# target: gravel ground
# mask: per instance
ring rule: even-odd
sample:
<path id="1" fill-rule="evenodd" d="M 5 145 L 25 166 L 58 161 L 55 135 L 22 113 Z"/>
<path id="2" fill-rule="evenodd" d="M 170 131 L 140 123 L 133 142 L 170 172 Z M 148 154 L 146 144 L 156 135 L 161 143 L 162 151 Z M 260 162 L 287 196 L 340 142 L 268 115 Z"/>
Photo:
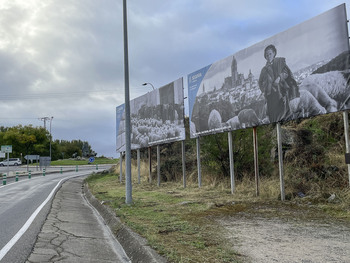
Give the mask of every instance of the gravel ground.
<path id="1" fill-rule="evenodd" d="M 271 262 L 288 263 L 298 262 L 309 263 L 324 263 L 329 262 L 346 263 L 350 263 L 350 222 L 344 222 L 330 219 L 322 220 L 300 220 L 295 218 L 289 219 L 285 219 L 247 215 L 243 213 L 219 219 L 218 221 L 225 229 L 225 235 L 231 241 L 235 250 L 242 254 L 243 261 L 257 263 L 262 262 L 267 263 Z"/>

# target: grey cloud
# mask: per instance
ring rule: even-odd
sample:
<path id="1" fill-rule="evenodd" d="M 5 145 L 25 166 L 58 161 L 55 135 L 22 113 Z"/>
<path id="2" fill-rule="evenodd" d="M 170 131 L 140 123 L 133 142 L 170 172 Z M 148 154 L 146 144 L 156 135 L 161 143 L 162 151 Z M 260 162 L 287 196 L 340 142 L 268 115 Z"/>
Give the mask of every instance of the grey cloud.
<path id="1" fill-rule="evenodd" d="M 1 115 L 36 118 L 42 115 L 53 116 L 54 139 L 78 139 L 83 135 L 99 154 L 115 155 L 115 107 L 124 102 L 123 22 L 122 11 L 122 1 L 106 0 L 44 0 L 27 0 L 25 7 L 20 1 L 2 0 L 0 4 L 0 87 L 8 94 L 18 93 L 27 94 L 47 93 L 40 100 L 26 99 L 17 102 L 1 100 L 0 107 Z M 186 75 L 207 65 L 213 63 L 307 19 L 340 3 L 342 1 L 312 0 L 288 1 L 269 0 L 265 1 L 255 0 L 238 1 L 226 0 L 181 0 L 175 1 L 152 0 L 148 1 L 128 1 L 129 65 L 131 98 L 139 97 L 152 88 L 140 85 L 145 82 L 150 82 L 157 88 L 183 76 L 186 87 Z M 105 90 L 116 91 L 112 93 L 94 93 L 90 91 Z M 7 125 L 14 124 L 7 119 L 3 124 Z M 33 120 L 24 120 L 17 121 L 24 124 Z M 41 121 L 35 121 L 39 126 Z"/>

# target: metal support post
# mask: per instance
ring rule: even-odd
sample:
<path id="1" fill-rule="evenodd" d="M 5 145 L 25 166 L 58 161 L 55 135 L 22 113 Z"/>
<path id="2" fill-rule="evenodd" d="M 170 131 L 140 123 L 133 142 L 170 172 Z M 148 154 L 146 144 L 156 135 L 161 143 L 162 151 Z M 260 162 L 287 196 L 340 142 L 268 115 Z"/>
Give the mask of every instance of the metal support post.
<path id="1" fill-rule="evenodd" d="M 159 188 L 160 184 L 161 178 L 160 175 L 160 147 L 161 146 L 157 145 L 157 184 Z"/>
<path id="2" fill-rule="evenodd" d="M 282 142 L 281 126 L 280 123 L 277 123 L 276 126 L 277 132 L 278 150 L 279 168 L 280 182 L 281 200 L 281 201 L 285 201 L 285 193 L 284 180 L 283 161 Z"/>
<path id="3" fill-rule="evenodd" d="M 228 134 L 229 153 L 230 171 L 231 190 L 232 195 L 233 194 L 235 190 L 234 170 L 234 166 L 233 153 L 232 131 L 229 131 Z"/>
<path id="4" fill-rule="evenodd" d="M 349 129 L 348 112 L 346 111 L 343 112 L 344 126 L 344 130 L 346 149 L 346 153 L 350 153 L 350 149 L 349 134 Z M 350 188 L 350 164 L 347 164 L 348 168 L 348 172 L 349 186 Z"/>
<path id="5" fill-rule="evenodd" d="M 196 138 L 197 154 L 197 162 L 198 178 L 198 185 L 200 189 L 202 185 L 201 169 L 200 152 L 200 137 L 198 137 Z"/>
<path id="6" fill-rule="evenodd" d="M 138 171 L 138 184 L 142 183 L 141 182 L 140 169 L 140 149 L 137 149 L 137 165 L 138 169 L 137 167 Z"/>
<path id="7" fill-rule="evenodd" d="M 120 164 L 120 176 L 119 177 L 120 183 L 122 183 L 123 169 L 122 167 L 123 163 L 123 154 L 121 151 L 120 156 L 119 162 Z"/>
<path id="8" fill-rule="evenodd" d="M 183 178 L 183 187 L 186 188 L 186 170 L 185 155 L 185 142 L 184 140 L 180 143 L 182 143 L 182 162 Z"/>
<path id="9" fill-rule="evenodd" d="M 151 153 L 152 155 L 151 151 L 151 147 L 148 147 L 148 151 L 149 163 L 149 182 L 152 183 L 152 158 Z"/>
<path id="10" fill-rule="evenodd" d="M 259 196 L 259 175 L 258 158 L 258 151 L 257 134 L 257 128 L 255 127 L 253 127 L 253 136 L 254 154 L 254 161 L 255 173 L 256 191 L 256 196 Z"/>

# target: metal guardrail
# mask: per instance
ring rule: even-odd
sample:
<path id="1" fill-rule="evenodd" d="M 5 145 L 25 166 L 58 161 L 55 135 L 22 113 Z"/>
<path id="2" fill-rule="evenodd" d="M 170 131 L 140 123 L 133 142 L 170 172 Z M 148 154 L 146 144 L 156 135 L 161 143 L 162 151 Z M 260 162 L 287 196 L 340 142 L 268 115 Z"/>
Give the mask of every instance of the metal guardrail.
<path id="1" fill-rule="evenodd" d="M 6 182 L 7 178 L 11 178 L 15 177 L 16 179 L 14 180 L 18 181 L 20 176 L 26 176 L 30 179 L 32 175 L 38 175 L 42 174 L 44 177 L 46 174 L 53 173 L 60 173 L 72 171 L 77 171 L 75 172 L 82 171 L 90 170 L 93 171 L 98 171 L 102 169 L 108 168 L 113 166 L 113 164 L 98 164 L 90 165 L 92 164 L 88 165 L 78 165 L 56 166 L 52 166 L 46 167 L 42 169 L 35 169 L 38 167 L 28 166 L 30 167 L 24 166 L 20 166 L 10 167 L 13 169 L 9 171 L 8 172 L 7 167 L 1 171 L 3 181 L 3 185 L 6 185 Z"/>

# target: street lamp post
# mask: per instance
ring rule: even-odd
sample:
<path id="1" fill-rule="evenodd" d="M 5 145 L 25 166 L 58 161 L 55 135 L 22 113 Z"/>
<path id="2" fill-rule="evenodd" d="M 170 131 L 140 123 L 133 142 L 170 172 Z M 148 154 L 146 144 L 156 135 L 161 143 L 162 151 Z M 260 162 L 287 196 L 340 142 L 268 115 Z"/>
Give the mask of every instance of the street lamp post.
<path id="1" fill-rule="evenodd" d="M 131 132 L 130 109 L 129 86 L 129 74 L 128 51 L 128 45 L 127 22 L 127 6 L 126 0 L 123 0 L 123 20 L 124 42 L 124 67 L 125 89 L 125 142 L 126 146 L 125 157 L 125 164 L 126 198 L 126 204 L 132 204 L 132 192 L 131 171 L 131 138 L 130 134 Z"/>
<path id="2" fill-rule="evenodd" d="M 152 162 L 151 149 L 152 151 L 151 146 L 148 147 L 149 163 L 149 181 L 151 184 L 152 180 L 152 174 L 151 176 L 152 170 Z M 142 84 L 143 86 L 150 85 L 151 85 L 153 90 L 155 90 L 155 89 L 152 83 L 146 82 Z"/>
<path id="3" fill-rule="evenodd" d="M 150 83 L 146 82 L 148 83 L 144 83 L 141 85 L 145 86 L 148 85 L 148 84 L 152 86 L 153 90 L 155 90 L 154 86 Z"/>

